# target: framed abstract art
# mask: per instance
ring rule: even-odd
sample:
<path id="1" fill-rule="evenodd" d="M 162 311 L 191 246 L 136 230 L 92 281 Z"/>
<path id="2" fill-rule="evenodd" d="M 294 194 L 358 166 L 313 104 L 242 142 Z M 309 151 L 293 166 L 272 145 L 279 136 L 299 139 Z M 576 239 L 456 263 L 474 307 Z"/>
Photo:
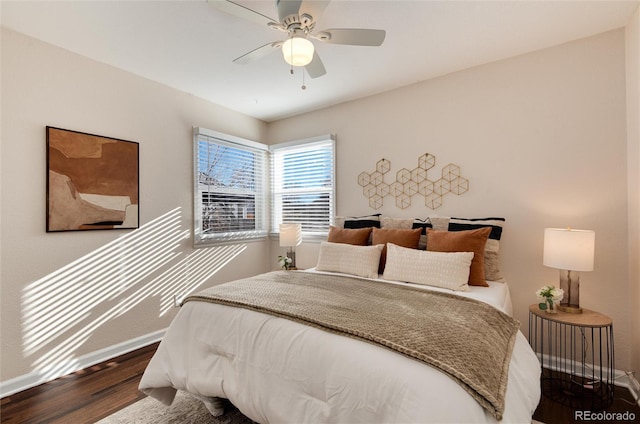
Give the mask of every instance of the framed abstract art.
<path id="1" fill-rule="evenodd" d="M 139 143 L 46 126 L 47 155 L 47 209 L 46 232 L 119 229 L 133 229 L 139 227 Z"/>

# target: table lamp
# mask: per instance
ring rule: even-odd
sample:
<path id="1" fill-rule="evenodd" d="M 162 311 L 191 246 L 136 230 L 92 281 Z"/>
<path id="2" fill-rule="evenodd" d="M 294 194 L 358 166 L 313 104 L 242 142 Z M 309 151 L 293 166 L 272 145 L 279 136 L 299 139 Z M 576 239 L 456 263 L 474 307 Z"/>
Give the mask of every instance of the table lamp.
<path id="1" fill-rule="evenodd" d="M 579 271 L 592 271 L 594 266 L 595 232 L 588 230 L 584 230 L 552 228 L 545 228 L 544 242 L 543 265 L 550 267 L 560 269 L 560 288 L 565 292 L 558 309 L 562 311 L 573 313 L 582 313 L 579 303 Z"/>
<path id="2" fill-rule="evenodd" d="M 302 228 L 300 223 L 286 223 L 280 224 L 279 231 L 279 243 L 281 247 L 289 247 L 286 255 L 291 261 L 288 269 L 296 269 L 295 252 L 295 246 L 301 245 L 302 239 Z"/>

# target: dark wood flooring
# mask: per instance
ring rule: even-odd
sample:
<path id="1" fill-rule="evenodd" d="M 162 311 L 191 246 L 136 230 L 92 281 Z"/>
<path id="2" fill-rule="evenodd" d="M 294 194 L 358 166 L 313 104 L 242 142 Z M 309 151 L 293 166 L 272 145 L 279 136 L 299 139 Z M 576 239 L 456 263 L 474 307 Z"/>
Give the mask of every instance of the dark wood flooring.
<path id="1" fill-rule="evenodd" d="M 0 402 L 0 422 L 10 424 L 33 424 L 37 423 L 60 424 L 76 424 L 93 423 L 145 397 L 137 388 L 142 374 L 158 345 L 157 343 L 108 361 L 24 391 L 2 398 Z"/>
<path id="2" fill-rule="evenodd" d="M 93 423 L 145 397 L 137 388 L 143 372 L 156 349 L 157 343 L 100 364 L 10 396 L 1 399 L 0 408 L 0 423 L 24 424 L 47 423 L 74 424 Z M 563 424 L 579 422 L 574 420 L 574 410 L 543 396 L 541 401 L 534 415 L 534 419 L 549 424 Z M 640 408 L 634 401 L 628 390 L 616 386 L 613 405 L 606 410 L 610 412 L 634 412 L 635 422 L 640 424 Z M 594 423 L 598 421 L 588 421 Z"/>
<path id="3" fill-rule="evenodd" d="M 585 406 L 577 406 L 572 407 L 561 404 L 564 403 L 571 403 L 580 404 L 579 399 L 566 398 L 560 401 L 556 401 L 546 396 L 542 396 L 541 400 L 534 414 L 533 418 L 538 421 L 548 424 L 591 423 L 607 423 L 617 422 L 640 423 L 640 407 L 637 403 L 628 389 L 620 387 L 614 386 L 613 396 L 613 400 L 612 404 L 603 410 L 591 411 L 589 406 L 589 401 L 587 401 Z M 627 417 L 633 414 L 634 419 L 629 421 L 628 418 L 619 419 L 614 416 L 610 416 L 600 415 L 604 419 L 599 421 L 599 415 L 597 415 L 595 420 L 593 414 L 588 421 L 584 419 L 585 414 L 590 413 L 598 414 L 603 412 L 610 413 L 627 413 Z M 576 411 L 581 411 L 582 417 L 576 415 Z"/>

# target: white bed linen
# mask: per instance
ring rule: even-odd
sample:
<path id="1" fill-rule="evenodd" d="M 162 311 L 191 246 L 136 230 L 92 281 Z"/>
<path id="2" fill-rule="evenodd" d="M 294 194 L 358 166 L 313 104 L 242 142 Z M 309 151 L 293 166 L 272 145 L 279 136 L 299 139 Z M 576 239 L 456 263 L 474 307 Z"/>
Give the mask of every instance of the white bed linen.
<path id="1" fill-rule="evenodd" d="M 185 304 L 172 323 L 143 376 L 140 389 L 168 405 L 173 399 L 177 388 L 202 397 L 221 397 L 230 399 L 246 416 L 260 423 L 376 423 L 433 423 L 496 423 L 495 418 L 481 407 L 470 395 L 449 377 L 436 369 L 382 347 L 330 333 L 292 321 L 249 310 L 210 303 L 193 301 Z M 540 398 L 539 380 L 540 365 L 522 333 L 518 332 L 509 370 L 503 423 L 529 423 Z M 491 304 L 502 309 L 511 305 L 500 294 L 509 288 L 501 282 L 502 287 L 494 286 L 477 297 L 491 297 Z M 474 297 L 474 290 L 463 295 Z"/>
<path id="2" fill-rule="evenodd" d="M 490 287 L 469 286 L 469 291 L 465 292 L 461 291 L 453 291 L 448 289 L 411 283 L 388 280 L 379 278 L 370 280 L 400 285 L 404 285 L 426 290 L 436 291 L 456 294 L 464 297 L 477 299 L 493 306 L 511 316 L 513 314 L 511 298 L 508 284 L 504 282 L 487 281 Z M 346 275 L 344 274 L 315 270 L 314 267 L 303 272 L 309 272 L 336 275 Z"/>

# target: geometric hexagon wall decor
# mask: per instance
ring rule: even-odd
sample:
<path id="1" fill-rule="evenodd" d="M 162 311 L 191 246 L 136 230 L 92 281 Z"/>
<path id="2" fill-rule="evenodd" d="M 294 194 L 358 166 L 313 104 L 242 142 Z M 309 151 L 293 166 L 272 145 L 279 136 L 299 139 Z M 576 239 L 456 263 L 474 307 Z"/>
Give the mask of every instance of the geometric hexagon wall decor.
<path id="1" fill-rule="evenodd" d="M 391 171 L 391 164 L 389 160 L 383 158 L 377 162 L 375 171 L 369 173 L 363 170 L 357 177 L 358 184 L 362 187 L 364 196 L 368 198 L 370 207 L 377 210 L 383 206 L 385 197 L 390 196 L 394 198 L 396 206 L 401 209 L 406 209 L 411 205 L 413 196 L 422 196 L 424 205 L 431 209 L 436 209 L 442 205 L 444 196 L 450 193 L 461 195 L 469 190 L 469 180 L 461 175 L 460 166 L 453 164 L 449 164 L 442 168 L 440 177 L 435 180 L 428 179 L 428 171 L 434 168 L 436 163 L 436 157 L 428 152 L 418 157 L 418 166 L 412 169 L 403 168 L 395 173 L 395 181 L 389 183 L 385 182 L 385 175 Z"/>

